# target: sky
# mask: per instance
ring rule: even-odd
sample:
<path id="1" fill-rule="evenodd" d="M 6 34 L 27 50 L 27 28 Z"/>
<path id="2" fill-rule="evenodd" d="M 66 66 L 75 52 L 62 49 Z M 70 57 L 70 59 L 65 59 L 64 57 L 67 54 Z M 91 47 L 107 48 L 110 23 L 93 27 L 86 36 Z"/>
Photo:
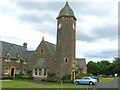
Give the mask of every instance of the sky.
<path id="1" fill-rule="evenodd" d="M 87 62 L 92 60 L 96 62 L 102 60 L 108 60 L 111 62 L 115 59 L 113 58 L 118 56 L 118 0 L 68 0 L 68 2 L 74 13 L 77 19 L 76 24 L 76 58 L 86 58 Z M 28 46 L 28 50 L 35 50 L 41 42 L 43 36 L 45 41 L 56 44 L 57 23 L 56 19 L 60 11 L 64 6 L 66 2 L 66 0 L 43 0 L 31 0 L 3 0 L 1 1 L 0 2 L 0 40 L 12 43 L 19 45 L 23 45 L 24 42 L 27 42 Z"/>

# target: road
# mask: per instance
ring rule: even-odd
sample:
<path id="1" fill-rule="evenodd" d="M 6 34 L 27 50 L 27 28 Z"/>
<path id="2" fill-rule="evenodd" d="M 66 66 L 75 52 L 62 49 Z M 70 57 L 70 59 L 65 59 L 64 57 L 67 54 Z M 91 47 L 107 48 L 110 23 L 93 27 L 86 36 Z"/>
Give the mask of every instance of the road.
<path id="1" fill-rule="evenodd" d="M 115 79 L 111 82 L 107 83 L 98 83 L 98 85 L 94 86 L 91 87 L 96 88 L 96 90 L 120 90 L 120 79 Z"/>

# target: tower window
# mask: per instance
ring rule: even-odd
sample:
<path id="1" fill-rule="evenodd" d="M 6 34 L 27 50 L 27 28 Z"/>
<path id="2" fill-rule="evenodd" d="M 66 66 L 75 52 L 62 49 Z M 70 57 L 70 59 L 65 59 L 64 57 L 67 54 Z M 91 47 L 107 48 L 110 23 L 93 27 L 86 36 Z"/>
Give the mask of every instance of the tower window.
<path id="1" fill-rule="evenodd" d="M 65 58 L 64 59 L 65 64 L 66 63 L 70 62 L 69 61 L 67 57 Z"/>

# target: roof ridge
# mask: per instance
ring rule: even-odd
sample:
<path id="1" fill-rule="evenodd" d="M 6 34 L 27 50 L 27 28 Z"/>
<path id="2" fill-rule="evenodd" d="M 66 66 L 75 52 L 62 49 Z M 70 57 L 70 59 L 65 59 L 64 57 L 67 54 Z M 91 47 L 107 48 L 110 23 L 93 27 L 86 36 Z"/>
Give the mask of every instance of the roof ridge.
<path id="1" fill-rule="evenodd" d="M 23 47 L 24 46 L 13 43 L 8 42 L 4 41 L 1 41 L 0 39 L 0 43 L 1 42 L 8 44 L 11 44 L 17 46 Z"/>
<path id="2" fill-rule="evenodd" d="M 56 46 L 55 44 L 47 41 L 43 41 L 45 42 Z"/>

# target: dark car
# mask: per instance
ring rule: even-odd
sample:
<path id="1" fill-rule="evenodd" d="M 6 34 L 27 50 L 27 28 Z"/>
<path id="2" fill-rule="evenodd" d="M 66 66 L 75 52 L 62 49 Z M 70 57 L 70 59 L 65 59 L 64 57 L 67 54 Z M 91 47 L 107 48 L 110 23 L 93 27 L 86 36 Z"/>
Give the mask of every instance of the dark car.
<path id="1" fill-rule="evenodd" d="M 99 77 L 97 76 L 90 76 L 91 78 L 96 79 L 97 79 L 97 82 L 99 82 Z"/>

